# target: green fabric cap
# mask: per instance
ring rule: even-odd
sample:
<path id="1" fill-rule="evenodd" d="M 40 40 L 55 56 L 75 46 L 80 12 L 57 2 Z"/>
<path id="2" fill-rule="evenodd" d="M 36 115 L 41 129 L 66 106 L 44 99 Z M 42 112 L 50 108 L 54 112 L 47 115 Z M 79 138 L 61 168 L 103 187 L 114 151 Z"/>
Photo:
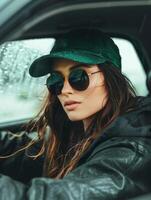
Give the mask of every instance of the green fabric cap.
<path id="1" fill-rule="evenodd" d="M 51 72 L 52 66 L 52 61 L 56 58 L 63 58 L 72 60 L 78 62 L 88 64 L 100 64 L 105 62 L 109 62 L 113 64 L 117 68 L 121 69 L 121 56 L 120 56 L 118 47 L 116 45 L 113 40 L 104 33 L 98 29 L 76 29 L 78 30 L 73 30 L 57 38 L 52 49 L 48 55 L 45 55 L 35 60 L 31 65 L 29 70 L 29 74 L 34 77 L 38 77 L 46 75 Z"/>

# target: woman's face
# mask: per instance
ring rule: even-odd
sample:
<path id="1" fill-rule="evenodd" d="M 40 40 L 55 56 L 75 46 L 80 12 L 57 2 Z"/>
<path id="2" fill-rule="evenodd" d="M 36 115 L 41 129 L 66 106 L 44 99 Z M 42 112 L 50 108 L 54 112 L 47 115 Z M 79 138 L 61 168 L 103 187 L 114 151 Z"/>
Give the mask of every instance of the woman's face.
<path id="1" fill-rule="evenodd" d="M 60 95 L 58 95 L 58 98 L 64 110 L 71 121 L 74 121 L 83 120 L 85 128 L 88 126 L 94 114 L 102 109 L 106 102 L 107 98 L 107 92 L 104 83 L 104 77 L 102 72 L 99 72 L 89 76 L 90 81 L 87 89 L 83 91 L 79 91 L 72 88 L 68 81 L 68 78 L 69 74 L 73 69 L 73 67 L 79 63 L 66 59 L 59 59 L 54 62 L 53 68 L 54 66 L 54 71 L 58 71 L 63 75 L 65 79 L 63 88 Z M 88 73 L 90 73 L 95 72 L 100 70 L 97 65 L 90 65 L 90 67 L 82 66 L 82 65 L 77 68 L 83 69 Z"/>

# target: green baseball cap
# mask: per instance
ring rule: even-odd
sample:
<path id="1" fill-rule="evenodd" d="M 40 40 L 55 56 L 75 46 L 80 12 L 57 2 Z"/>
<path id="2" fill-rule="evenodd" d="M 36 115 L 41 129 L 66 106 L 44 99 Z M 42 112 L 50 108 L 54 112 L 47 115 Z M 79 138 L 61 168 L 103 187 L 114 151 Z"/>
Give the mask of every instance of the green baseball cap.
<path id="1" fill-rule="evenodd" d="M 118 47 L 117 46 L 111 38 L 104 33 L 99 29 L 75 29 L 77 30 L 72 30 L 68 32 L 57 38 L 52 49 L 49 54 L 36 59 L 31 65 L 29 69 L 29 74 L 33 77 L 40 77 L 46 75 L 51 72 L 54 58 L 60 58 L 69 59 L 78 62 L 88 64 L 100 64 L 105 62 L 109 62 L 113 64 L 117 68 L 121 69 L 121 58 Z"/>

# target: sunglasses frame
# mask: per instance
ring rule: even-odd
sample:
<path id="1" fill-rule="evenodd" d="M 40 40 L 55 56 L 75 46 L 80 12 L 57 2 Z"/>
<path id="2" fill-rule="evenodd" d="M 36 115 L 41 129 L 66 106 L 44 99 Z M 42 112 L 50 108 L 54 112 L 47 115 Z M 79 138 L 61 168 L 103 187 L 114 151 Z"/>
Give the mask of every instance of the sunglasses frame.
<path id="1" fill-rule="evenodd" d="M 93 75 L 94 74 L 101 72 L 101 70 L 96 71 L 94 72 L 88 73 L 86 70 L 82 69 L 75 69 L 69 73 L 68 78 L 68 82 L 73 89 L 79 91 L 83 91 L 87 89 L 89 85 L 90 79 L 89 77 Z M 78 71 L 79 70 L 84 71 L 88 77 L 88 84 L 86 88 L 84 89 L 80 89 L 80 90 L 76 88 L 70 83 L 69 78 L 72 72 L 73 74 L 73 71 Z M 51 73 L 50 75 L 47 79 L 46 84 L 44 84 L 48 87 L 47 88 L 49 91 L 50 92 L 55 95 L 60 95 L 62 90 L 64 86 L 64 76 L 59 73 L 60 72 L 55 71 L 55 72 L 52 73 L 56 73 L 60 74 L 60 77 L 61 75 L 63 79 L 63 83 L 60 91 L 59 89 L 59 92 L 54 92 L 56 93 L 52 92 L 52 89 L 48 86 L 48 82 L 51 76 Z"/>

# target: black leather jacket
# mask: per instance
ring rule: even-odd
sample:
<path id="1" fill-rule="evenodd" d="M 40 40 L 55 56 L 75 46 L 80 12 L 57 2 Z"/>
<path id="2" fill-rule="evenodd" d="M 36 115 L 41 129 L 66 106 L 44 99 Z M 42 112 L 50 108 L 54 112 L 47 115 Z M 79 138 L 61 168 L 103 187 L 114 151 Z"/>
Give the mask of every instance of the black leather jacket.
<path id="1" fill-rule="evenodd" d="M 147 193 L 151 191 L 151 98 L 141 98 L 139 102 L 136 110 L 125 114 L 117 118 L 104 132 L 102 136 L 95 141 L 93 143 L 88 150 L 82 157 L 75 169 L 62 179 L 56 180 L 49 178 L 42 177 L 42 167 L 44 158 L 42 157 L 36 160 L 33 160 L 27 156 L 27 152 L 20 153 L 16 156 L 9 158 L 5 160 L 1 159 L 0 164 L 0 200 L 4 199 L 7 200 L 82 200 L 122 200 L 139 195 Z M 6 136 L 2 137 L 3 133 L 1 134 L 0 154 L 9 154 L 25 143 L 28 139 L 26 135 L 23 135 L 22 139 L 18 139 Z M 28 151 L 28 154 L 37 152 L 39 143 L 35 147 Z"/>

